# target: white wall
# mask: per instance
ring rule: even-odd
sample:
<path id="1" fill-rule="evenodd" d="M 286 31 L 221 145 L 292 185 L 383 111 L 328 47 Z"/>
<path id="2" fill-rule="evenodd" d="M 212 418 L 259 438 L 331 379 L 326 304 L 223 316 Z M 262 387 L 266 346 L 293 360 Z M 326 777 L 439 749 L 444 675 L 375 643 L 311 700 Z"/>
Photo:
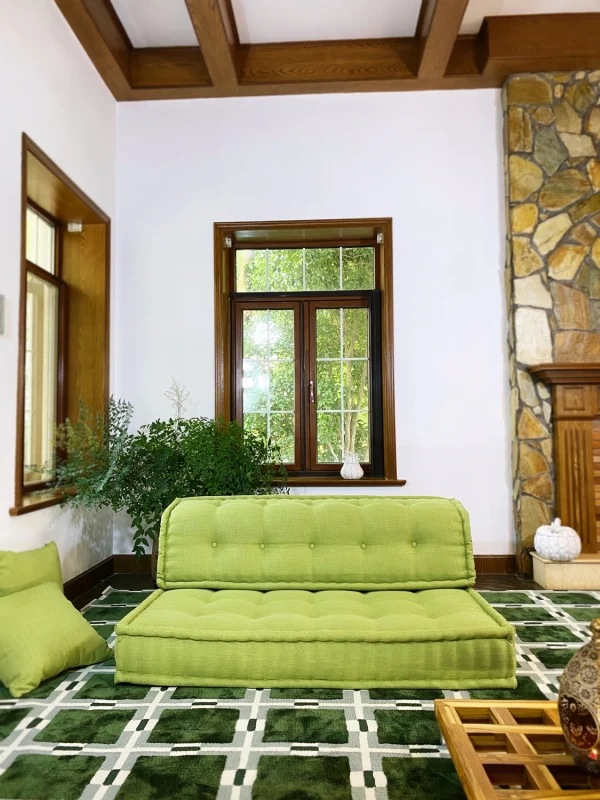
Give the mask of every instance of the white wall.
<path id="1" fill-rule="evenodd" d="M 117 347 L 114 391 L 134 403 L 139 423 L 171 412 L 164 394 L 173 377 L 192 391 L 192 413 L 210 415 L 214 412 L 213 349 L 213 221 L 393 216 L 394 228 L 394 301 L 398 471 L 407 481 L 404 494 L 435 494 L 458 497 L 471 512 L 475 553 L 506 553 L 512 550 L 508 440 L 506 338 L 502 277 L 504 227 L 500 92 L 482 91 L 254 98 L 127 104 L 118 107 L 116 303 L 114 310 Z M 128 536 L 115 533 L 115 552 L 129 551 Z"/>
<path id="2" fill-rule="evenodd" d="M 21 135 L 24 131 L 110 216 L 114 215 L 115 192 L 116 103 L 52 0 L 1 0 L 0 30 L 0 294 L 5 296 L 7 318 L 4 336 L 0 335 L 0 549 L 21 550 L 36 547 L 52 539 L 57 541 L 61 554 L 65 580 L 111 554 L 112 546 L 111 528 L 95 519 L 73 520 L 70 515 L 51 508 L 15 518 L 9 518 L 8 509 L 14 504 L 14 472 L 20 257 L 21 147 Z"/>

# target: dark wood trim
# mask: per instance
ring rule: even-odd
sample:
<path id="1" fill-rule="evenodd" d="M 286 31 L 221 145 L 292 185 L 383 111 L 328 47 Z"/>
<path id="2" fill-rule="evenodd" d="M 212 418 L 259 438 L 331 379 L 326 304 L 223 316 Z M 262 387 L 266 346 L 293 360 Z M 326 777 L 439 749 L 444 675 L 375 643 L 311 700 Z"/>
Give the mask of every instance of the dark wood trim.
<path id="1" fill-rule="evenodd" d="M 263 300 L 255 299 L 234 300 L 232 313 L 234 330 L 233 345 L 233 359 L 231 375 L 232 416 L 241 426 L 243 422 L 243 395 L 241 375 L 236 370 L 236 366 L 241 364 L 243 359 L 243 312 L 257 310 L 292 310 L 294 317 L 295 367 L 294 371 L 296 388 L 294 407 L 295 434 L 294 443 L 295 459 L 293 463 L 286 464 L 286 470 L 291 471 L 300 470 L 302 460 L 301 409 L 303 399 L 301 381 L 301 346 L 302 340 L 301 317 L 301 303 L 291 296 L 288 300 L 275 297 Z"/>
<path id="2" fill-rule="evenodd" d="M 15 467 L 15 500 L 14 507 L 9 510 L 10 516 L 15 516 L 23 506 L 24 443 L 25 384 L 26 338 L 27 277 L 26 241 L 27 209 L 27 168 L 28 142 L 27 138 L 23 133 L 22 142 L 21 167 L 21 239 L 20 272 L 19 323 L 18 357 L 16 420 Z"/>
<path id="3" fill-rule="evenodd" d="M 53 491 L 46 493 L 38 493 L 22 494 L 18 503 L 16 501 L 14 506 L 9 509 L 9 516 L 19 516 L 46 508 L 60 504 L 62 500 L 62 496 Z"/>
<path id="4" fill-rule="evenodd" d="M 110 219 L 65 172 L 32 140 L 23 132 L 22 137 L 21 241 L 21 252 L 18 361 L 16 419 L 15 474 L 15 505 L 8 511 L 13 517 L 51 506 L 61 502 L 61 496 L 28 493 L 23 484 L 24 460 L 24 434 L 26 307 L 27 289 L 27 273 L 30 272 L 58 287 L 60 292 L 59 315 L 59 346 L 57 408 L 59 422 L 64 420 L 66 405 L 67 369 L 66 343 L 68 327 L 67 310 L 68 296 L 65 283 L 61 278 L 62 272 L 61 258 L 57 262 L 57 277 L 26 260 L 26 212 L 30 202 L 28 198 L 28 165 L 30 155 L 35 159 L 75 197 L 87 207 L 97 222 L 87 223 L 92 226 L 99 224 L 104 226 L 106 238 L 106 274 L 104 376 L 104 406 L 109 401 L 110 352 Z M 61 220 L 56 220 L 56 237 L 59 241 L 66 229 Z M 54 216 L 36 204 L 35 208 L 54 221 Z M 62 243 L 57 240 L 57 254 L 62 255 Z"/>
<path id="5" fill-rule="evenodd" d="M 131 72 L 130 68 L 132 45 L 114 9 L 110 0 L 54 0 L 116 100 L 125 100 L 131 95 Z"/>
<path id="6" fill-rule="evenodd" d="M 363 293 L 362 297 L 348 296 L 341 290 L 338 295 L 329 299 L 316 299 L 308 302 L 307 337 L 307 375 L 309 380 L 313 382 L 315 390 L 315 402 L 311 402 L 309 394 L 305 390 L 305 417 L 307 421 L 308 438 L 306 444 L 307 453 L 306 460 L 306 470 L 314 473 L 340 471 L 343 462 L 319 462 L 317 445 L 318 437 L 317 422 L 319 386 L 317 374 L 316 313 L 318 309 L 361 308 L 366 309 L 371 315 L 371 305 L 370 298 Z M 373 433 L 371 424 L 371 449 L 369 462 L 362 463 L 363 470 L 368 476 L 373 470 L 373 465 L 376 461 L 373 451 Z M 373 381 L 373 373 L 381 364 L 374 366 L 372 347 L 368 355 L 371 362 L 371 378 Z M 373 410 L 371 402 L 371 423 Z M 372 390 L 369 396 L 373 397 Z"/>
<path id="7" fill-rule="evenodd" d="M 65 285 L 62 280 L 54 274 L 40 267 L 34 263 L 26 260 L 26 268 L 28 273 L 31 273 L 41 280 L 46 282 L 59 289 Z"/>
<path id="8" fill-rule="evenodd" d="M 66 598 L 72 601 L 95 587 L 98 583 L 111 577 L 114 573 L 113 562 L 113 554 L 102 561 L 64 583 L 64 593 Z"/>
<path id="9" fill-rule="evenodd" d="M 325 248 L 352 247 L 372 247 L 376 245 L 376 240 L 372 238 L 364 239 L 343 239 L 343 246 L 340 239 L 320 240 L 300 240 L 289 242 L 275 242 L 268 240 L 251 240 L 246 242 L 233 240 L 233 250 L 244 250 L 267 249 L 271 250 Z"/>
<path id="10" fill-rule="evenodd" d="M 341 476 L 326 476 L 322 477 L 318 476 L 302 477 L 289 475 L 287 481 L 287 485 L 291 487 L 347 487 L 361 485 L 368 487 L 400 487 L 406 485 L 406 479 L 396 479 L 374 478 L 366 476 L 358 480 L 346 480 L 341 478 Z"/>
<path id="11" fill-rule="evenodd" d="M 132 94 L 146 90 L 157 90 L 168 93 L 175 87 L 184 88 L 204 87 L 212 91 L 212 84 L 206 64 L 199 47 L 170 47 L 166 48 L 146 48 L 134 49 L 131 54 L 131 74 Z"/>
<path id="12" fill-rule="evenodd" d="M 476 572 L 479 574 L 516 574 L 516 559 L 514 555 L 475 555 L 474 558 Z"/>
<path id="13" fill-rule="evenodd" d="M 421 34 L 424 38 L 418 73 L 418 77 L 422 79 L 441 79 L 445 74 L 456 42 L 467 5 L 468 0 L 436 0 L 433 8 L 430 13 L 427 9 L 421 21 L 424 25 L 429 18 L 429 25 L 424 35 L 421 27 Z"/>
<path id="14" fill-rule="evenodd" d="M 486 18 L 478 35 L 456 37 L 467 0 L 424 0 L 415 37 L 240 45 L 230 0 L 186 0 L 195 22 L 201 47 L 133 49 L 108 0 L 54 0 L 117 100 L 183 99 L 209 97 L 389 91 L 440 90 L 501 87 L 507 77 L 516 73 L 600 69 L 600 13 L 580 13 L 521 15 Z"/>
<path id="15" fill-rule="evenodd" d="M 600 384 L 600 363 L 579 363 L 556 362 L 554 363 L 545 363 L 529 367 L 529 372 L 537 379 L 553 385 L 558 384 L 590 384 L 595 385 Z"/>
<path id="16" fill-rule="evenodd" d="M 139 557 L 133 554 L 115 554 L 113 557 L 113 570 L 115 574 L 140 574 L 151 573 L 151 554 L 146 554 Z"/>
<path id="17" fill-rule="evenodd" d="M 235 60 L 239 44 L 235 22 L 229 16 L 229 10 L 226 3 L 221 3 L 216 0 L 185 0 L 186 4 L 204 60 L 206 64 L 213 86 L 230 87 L 234 90 L 237 85 L 238 79 Z"/>
<path id="18" fill-rule="evenodd" d="M 94 213 L 98 218 L 98 222 L 109 223 L 110 217 L 78 186 L 27 134 L 22 133 L 22 145 L 25 159 L 28 152 L 32 155 L 39 161 L 70 191 Z M 28 183 L 25 181 L 25 188 Z M 27 203 L 27 193 L 25 199 Z"/>
<path id="19" fill-rule="evenodd" d="M 379 266 L 376 285 L 381 293 L 381 313 L 382 317 L 381 338 L 383 429 L 384 433 L 383 442 L 384 476 L 388 479 L 397 479 L 396 446 L 395 372 L 394 351 L 394 340 L 393 283 L 394 279 L 393 260 L 393 243 L 392 222 L 391 218 L 381 222 L 383 241 L 379 246 L 378 262 Z"/>
<path id="20" fill-rule="evenodd" d="M 381 340 L 383 418 L 384 437 L 383 442 L 384 480 L 397 480 L 394 380 L 393 267 L 392 218 L 369 218 L 364 219 L 234 222 L 219 222 L 214 224 L 215 385 L 215 417 L 229 421 L 231 417 L 231 329 L 229 295 L 233 288 L 233 271 L 232 262 L 234 236 L 236 231 L 278 229 L 276 230 L 324 228 L 358 228 L 371 227 L 383 234 L 383 241 L 376 245 L 376 286 L 381 292 L 382 335 Z M 226 237 L 231 238 L 232 248 L 225 247 Z"/>

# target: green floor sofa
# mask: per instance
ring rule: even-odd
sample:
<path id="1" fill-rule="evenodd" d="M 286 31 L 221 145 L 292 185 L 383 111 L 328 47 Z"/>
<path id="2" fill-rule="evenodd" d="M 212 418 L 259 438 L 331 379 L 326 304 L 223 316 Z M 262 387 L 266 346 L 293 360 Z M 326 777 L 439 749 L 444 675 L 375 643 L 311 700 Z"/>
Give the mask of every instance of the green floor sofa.
<path id="1" fill-rule="evenodd" d="M 160 534 L 156 591 L 116 626 L 116 682 L 183 686 L 306 687 L 374 688 L 381 687 L 462 689 L 515 687 L 514 629 L 472 588 L 475 578 L 468 514 L 457 500 L 428 497 L 308 496 L 267 496 L 209 497 L 178 499 L 164 512 Z"/>

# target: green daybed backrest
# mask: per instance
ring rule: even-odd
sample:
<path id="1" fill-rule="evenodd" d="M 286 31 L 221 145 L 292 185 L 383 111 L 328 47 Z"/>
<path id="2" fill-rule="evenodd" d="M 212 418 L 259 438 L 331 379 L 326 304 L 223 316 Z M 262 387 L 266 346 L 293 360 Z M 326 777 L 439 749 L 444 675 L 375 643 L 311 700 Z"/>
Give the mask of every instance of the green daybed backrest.
<path id="1" fill-rule="evenodd" d="M 175 500 L 163 514 L 159 547 L 157 581 L 159 588 L 228 588 L 267 590 L 284 588 L 317 590 L 328 589 L 380 590 L 466 587 L 474 584 L 475 574 L 468 514 L 457 500 L 429 497 L 349 496 L 270 496 L 201 497 Z"/>

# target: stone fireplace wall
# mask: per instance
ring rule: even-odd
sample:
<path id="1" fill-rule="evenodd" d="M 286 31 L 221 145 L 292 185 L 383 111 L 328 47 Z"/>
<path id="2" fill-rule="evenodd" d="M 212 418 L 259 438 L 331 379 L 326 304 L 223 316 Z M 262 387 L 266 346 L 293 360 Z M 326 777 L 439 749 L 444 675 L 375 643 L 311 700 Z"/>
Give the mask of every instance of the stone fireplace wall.
<path id="1" fill-rule="evenodd" d="M 554 513 L 554 487 L 551 396 L 546 386 L 531 379 L 527 367 L 546 362 L 600 362 L 600 71 L 515 75 L 506 82 L 503 94 L 508 237 L 505 279 L 509 324 L 513 490 L 517 564 L 520 574 L 531 573 L 530 550 L 537 527 L 548 522 Z"/>

